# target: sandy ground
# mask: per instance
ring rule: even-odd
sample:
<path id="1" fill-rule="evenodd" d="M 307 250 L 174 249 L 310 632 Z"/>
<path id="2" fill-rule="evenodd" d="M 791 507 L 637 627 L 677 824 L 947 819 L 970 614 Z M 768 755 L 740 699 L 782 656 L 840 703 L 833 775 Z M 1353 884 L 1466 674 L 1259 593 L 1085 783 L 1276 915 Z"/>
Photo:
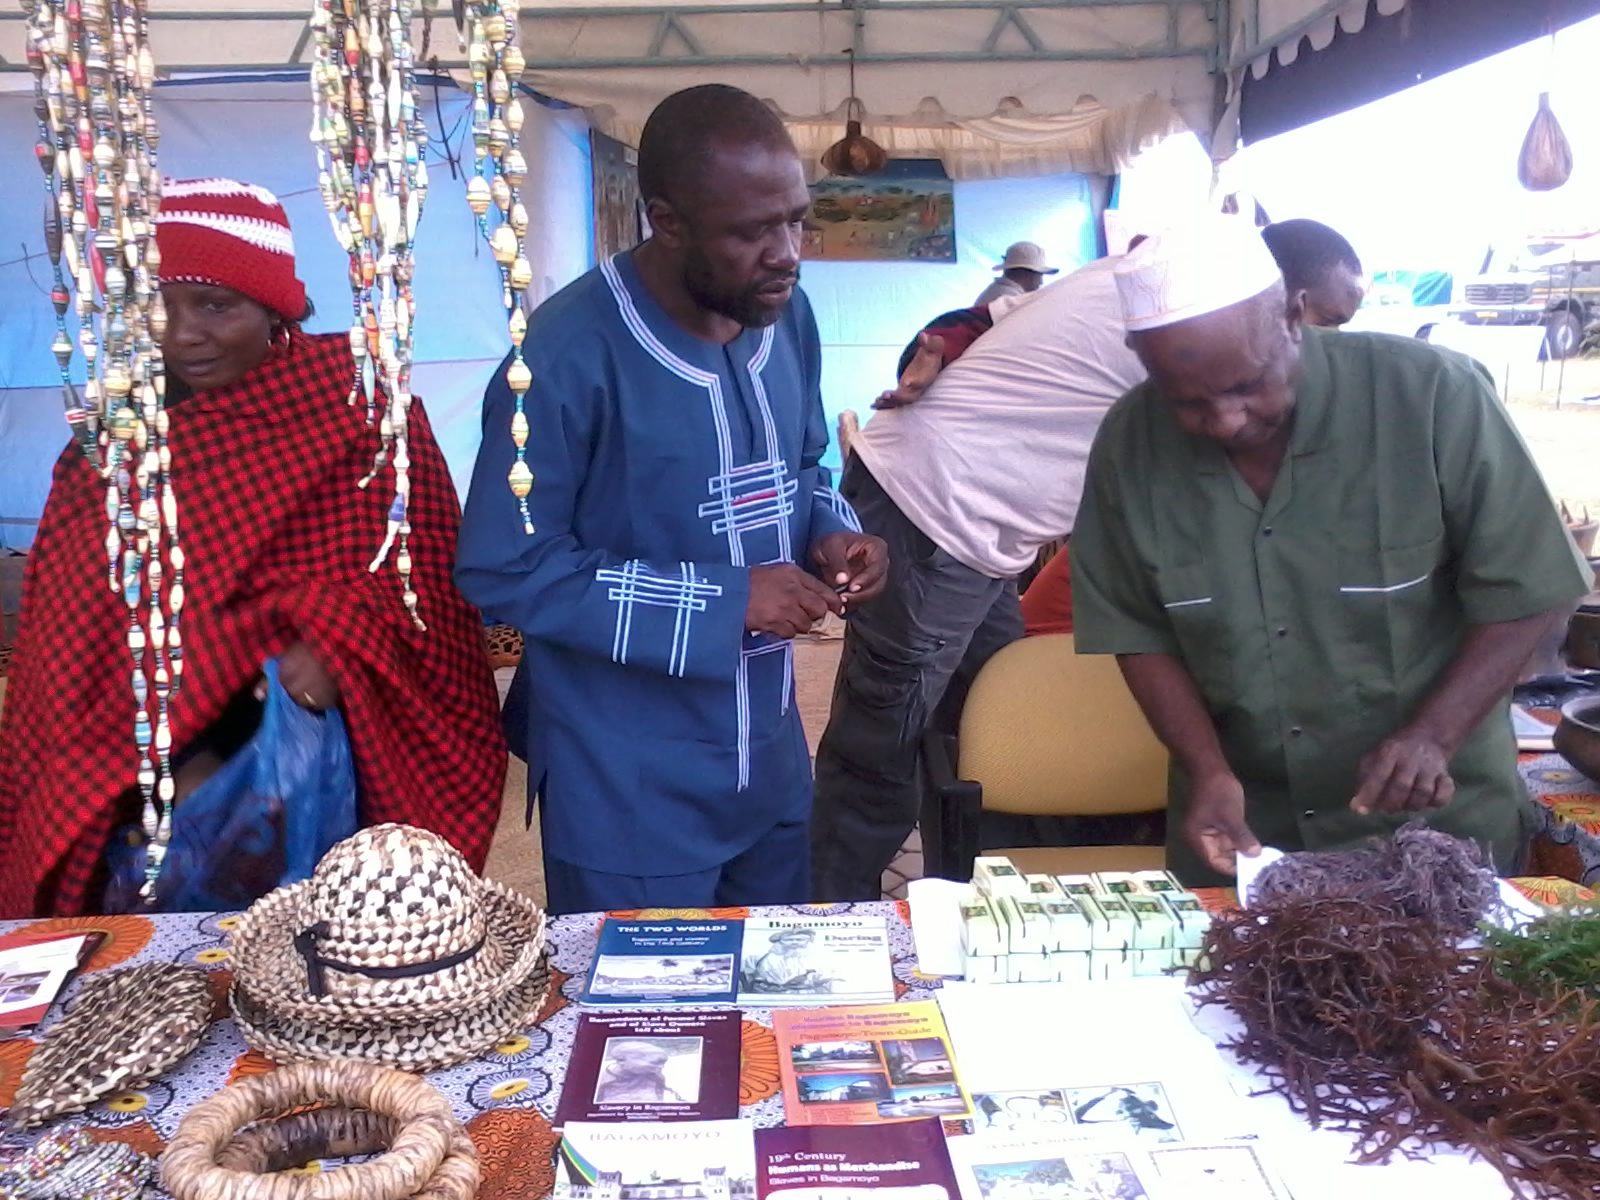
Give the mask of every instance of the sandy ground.
<path id="1" fill-rule="evenodd" d="M 1552 492 L 1579 516 L 1584 507 L 1600 518 L 1600 360 L 1569 360 L 1564 369 L 1561 363 L 1530 365 L 1511 373 L 1508 407 L 1543 471 Z"/>

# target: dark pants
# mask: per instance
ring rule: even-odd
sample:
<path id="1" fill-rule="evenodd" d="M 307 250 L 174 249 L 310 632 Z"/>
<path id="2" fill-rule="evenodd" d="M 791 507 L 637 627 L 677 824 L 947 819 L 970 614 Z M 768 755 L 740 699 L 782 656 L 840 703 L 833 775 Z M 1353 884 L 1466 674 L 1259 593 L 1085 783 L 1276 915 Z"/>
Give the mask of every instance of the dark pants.
<path id="1" fill-rule="evenodd" d="M 650 908 L 701 908 L 805 904 L 809 889 L 806 826 L 800 822 L 777 825 L 754 845 L 726 864 L 699 872 L 670 876 L 629 876 L 589 870 L 546 855 L 544 863 L 550 915 Z"/>
<path id="2" fill-rule="evenodd" d="M 989 578 L 961 564 L 936 545 L 903 514 L 858 459 L 849 460 L 841 488 L 867 531 L 887 541 L 891 572 L 885 594 L 849 617 L 830 719 L 818 750 L 812 829 L 812 899 L 819 901 L 858 901 L 879 899 L 882 873 L 918 821 L 922 792 L 920 749 L 923 732 L 932 726 L 953 733 L 972 678 L 992 654 L 1024 634 L 1015 581 Z"/>

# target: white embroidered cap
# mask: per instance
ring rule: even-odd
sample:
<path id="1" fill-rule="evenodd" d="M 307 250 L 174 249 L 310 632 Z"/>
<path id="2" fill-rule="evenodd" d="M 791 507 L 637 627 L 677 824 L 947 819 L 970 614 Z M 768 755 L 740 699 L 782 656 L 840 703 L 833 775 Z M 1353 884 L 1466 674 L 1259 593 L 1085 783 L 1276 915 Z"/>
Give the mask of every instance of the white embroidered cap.
<path id="1" fill-rule="evenodd" d="M 1260 233 L 1246 218 L 1215 213 L 1183 224 L 1141 242 L 1113 268 L 1127 331 L 1132 332 L 1151 330 L 1216 312 L 1253 298 L 1282 281 L 1281 271 Z"/>

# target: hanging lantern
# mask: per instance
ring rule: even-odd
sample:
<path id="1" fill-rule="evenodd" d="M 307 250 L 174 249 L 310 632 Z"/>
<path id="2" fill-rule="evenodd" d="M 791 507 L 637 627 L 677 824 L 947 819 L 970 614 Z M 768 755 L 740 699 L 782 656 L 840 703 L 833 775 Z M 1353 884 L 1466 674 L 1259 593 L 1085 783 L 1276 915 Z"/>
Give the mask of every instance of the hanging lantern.
<path id="1" fill-rule="evenodd" d="M 850 94 L 846 102 L 847 119 L 845 137 L 830 146 L 821 157 L 821 164 L 829 173 L 837 176 L 858 177 L 876 174 L 886 166 L 889 156 L 883 148 L 863 134 L 862 121 L 865 111 L 863 104 L 855 93 L 855 58 L 853 49 L 848 51 L 849 63 Z"/>

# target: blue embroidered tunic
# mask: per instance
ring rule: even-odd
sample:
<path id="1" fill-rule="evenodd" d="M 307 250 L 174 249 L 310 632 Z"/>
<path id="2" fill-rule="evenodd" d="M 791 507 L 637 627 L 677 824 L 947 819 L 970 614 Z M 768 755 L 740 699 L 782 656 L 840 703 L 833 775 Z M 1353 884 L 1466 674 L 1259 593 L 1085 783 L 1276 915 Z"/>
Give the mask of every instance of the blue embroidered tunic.
<path id="1" fill-rule="evenodd" d="M 659 309 L 625 253 L 603 264 L 542 305 L 530 320 L 524 350 L 535 383 L 525 397 L 534 534 L 527 534 L 506 481 L 515 453 L 510 431 L 514 405 L 503 365 L 484 396 L 485 427 L 460 534 L 456 577 L 462 592 L 488 616 L 522 630 L 530 685 L 527 748 L 531 792 L 539 791 L 546 852 L 579 867 L 625 875 L 662 876 L 708 870 L 742 853 L 780 822 L 806 820 L 811 800 L 810 760 L 793 697 L 793 644 L 745 630 L 751 566 L 792 561 L 805 565 L 814 540 L 857 525 L 820 462 L 828 441 L 820 396 L 820 345 L 809 303 L 798 289 L 779 322 L 720 346 L 691 337 Z"/>

